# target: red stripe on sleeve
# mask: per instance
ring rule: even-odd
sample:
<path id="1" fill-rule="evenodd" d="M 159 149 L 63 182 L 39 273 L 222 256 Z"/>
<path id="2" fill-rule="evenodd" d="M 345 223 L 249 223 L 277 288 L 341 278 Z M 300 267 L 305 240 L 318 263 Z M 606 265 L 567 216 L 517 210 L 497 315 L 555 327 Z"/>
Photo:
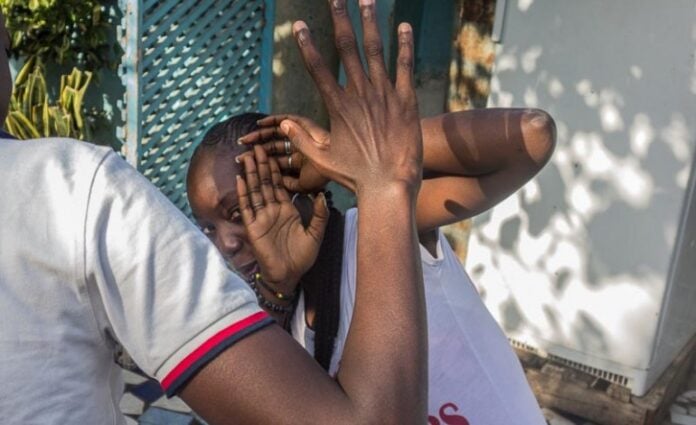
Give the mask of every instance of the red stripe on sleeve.
<path id="1" fill-rule="evenodd" d="M 219 332 L 210 338 L 185 358 L 161 381 L 161 385 L 166 392 L 173 382 L 185 372 L 190 367 L 214 348 L 232 336 L 245 329 L 269 317 L 267 313 L 261 311 L 235 323 Z"/>

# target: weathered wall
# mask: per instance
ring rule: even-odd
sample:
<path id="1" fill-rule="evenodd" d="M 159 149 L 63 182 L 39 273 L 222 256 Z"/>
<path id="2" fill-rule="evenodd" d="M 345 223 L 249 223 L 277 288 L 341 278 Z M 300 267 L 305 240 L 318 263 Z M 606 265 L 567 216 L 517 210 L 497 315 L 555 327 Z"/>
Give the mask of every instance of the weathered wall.
<path id="1" fill-rule="evenodd" d="M 485 107 L 490 91 L 490 82 L 492 65 L 495 57 L 494 44 L 491 38 L 496 0 L 458 0 L 458 6 L 459 14 L 456 26 L 457 35 L 454 43 L 449 79 L 449 95 L 447 107 L 449 111 L 458 111 Z M 471 221 L 468 220 L 445 227 L 444 232 L 461 261 L 465 261 L 467 255 L 468 241 L 471 228 Z"/>
<path id="2" fill-rule="evenodd" d="M 327 124 L 327 117 L 321 98 L 304 66 L 291 31 L 292 23 L 297 20 L 304 20 L 308 25 L 320 51 L 330 68 L 336 73 L 338 69 L 338 58 L 333 45 L 333 39 L 331 17 L 325 0 L 314 0 L 292 1 L 282 0 L 276 2 L 276 18 L 274 36 L 272 111 L 276 113 L 296 113 L 309 117 L 322 124 Z"/>

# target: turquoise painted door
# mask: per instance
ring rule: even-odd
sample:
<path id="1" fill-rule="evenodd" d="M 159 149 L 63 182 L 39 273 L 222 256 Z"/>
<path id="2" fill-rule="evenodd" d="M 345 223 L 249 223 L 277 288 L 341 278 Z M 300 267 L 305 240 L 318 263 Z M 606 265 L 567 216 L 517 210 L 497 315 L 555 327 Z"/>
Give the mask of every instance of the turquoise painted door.
<path id="1" fill-rule="evenodd" d="M 123 151 L 128 161 L 134 165 L 182 210 L 188 214 L 189 209 L 185 194 L 185 177 L 187 165 L 193 146 L 211 125 L 231 115 L 244 111 L 269 111 L 274 0 L 122 0 L 120 4 L 124 17 L 124 58 L 122 79 L 126 88 L 126 124 L 123 135 L 125 142 Z"/>

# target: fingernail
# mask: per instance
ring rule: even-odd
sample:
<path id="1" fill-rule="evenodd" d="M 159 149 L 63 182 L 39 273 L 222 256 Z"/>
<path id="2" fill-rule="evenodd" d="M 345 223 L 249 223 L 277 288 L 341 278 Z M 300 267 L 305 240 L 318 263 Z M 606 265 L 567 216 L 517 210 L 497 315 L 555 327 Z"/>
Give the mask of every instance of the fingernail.
<path id="1" fill-rule="evenodd" d="M 240 145 L 244 144 L 244 139 L 245 138 L 241 137 L 237 140 L 237 144 Z"/>
<path id="2" fill-rule="evenodd" d="M 241 164 L 241 155 L 235 157 L 235 161 L 237 164 Z M 239 177 L 238 175 L 237 177 Z"/>
<path id="3" fill-rule="evenodd" d="M 302 21 L 296 21 L 293 26 L 293 31 L 295 35 L 300 46 L 304 46 L 308 42 L 309 36 L 309 30 L 306 24 Z"/>
<path id="4" fill-rule="evenodd" d="M 298 33 L 303 30 L 308 30 L 308 28 L 307 24 L 303 21 L 296 21 L 293 25 L 293 31 L 296 33 Z"/>
<path id="5" fill-rule="evenodd" d="M 360 0 L 360 6 L 363 19 L 368 21 L 372 20 L 373 16 L 373 5 L 374 0 Z"/>
<path id="6" fill-rule="evenodd" d="M 326 211 L 328 212 L 329 210 L 325 194 L 322 191 L 319 196 L 321 197 L 321 200 L 323 204 Z"/>
<path id="7" fill-rule="evenodd" d="M 411 32 L 411 28 L 410 24 L 403 22 L 405 23 L 401 23 L 398 27 L 398 33 L 401 34 L 406 34 Z"/>
<path id="8" fill-rule="evenodd" d="M 330 0 L 332 7 L 338 11 L 344 9 L 345 5 L 345 0 Z"/>
<path id="9" fill-rule="evenodd" d="M 288 133 L 290 129 L 290 125 L 285 121 L 282 121 L 280 125 L 282 131 L 288 134 Z"/>

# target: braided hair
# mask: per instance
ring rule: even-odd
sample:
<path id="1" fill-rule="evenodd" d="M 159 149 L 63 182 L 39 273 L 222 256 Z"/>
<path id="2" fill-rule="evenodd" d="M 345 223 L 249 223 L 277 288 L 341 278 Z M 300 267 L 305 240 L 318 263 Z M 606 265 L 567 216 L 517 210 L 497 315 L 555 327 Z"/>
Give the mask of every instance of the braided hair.
<path id="1" fill-rule="evenodd" d="M 305 299 L 305 305 L 313 306 L 315 310 L 315 316 L 313 326 L 315 334 L 314 347 L 314 357 L 324 369 L 328 371 L 330 367 L 335 345 L 335 341 L 338 331 L 340 312 L 340 294 L 343 258 L 344 228 L 344 218 L 340 211 L 334 208 L 330 201 L 331 193 L 326 191 L 330 214 L 324 238 L 320 247 L 318 256 L 314 264 L 301 278 L 301 285 Z"/>
<path id="2" fill-rule="evenodd" d="M 314 322 L 312 327 L 315 333 L 315 359 L 325 370 L 329 370 L 337 336 L 340 313 L 340 290 L 343 260 L 344 218 L 341 212 L 332 206 L 331 192 L 325 192 L 330 214 L 323 240 L 315 263 L 301 278 L 299 284 L 304 296 L 306 306 L 312 306 L 315 310 Z M 267 116 L 260 113 L 244 113 L 232 117 L 211 127 L 194 150 L 191 160 L 192 165 L 203 152 L 213 152 L 221 148 L 229 148 L 236 156 L 251 149 L 250 145 L 237 145 L 238 138 L 258 129 L 257 121 Z"/>

